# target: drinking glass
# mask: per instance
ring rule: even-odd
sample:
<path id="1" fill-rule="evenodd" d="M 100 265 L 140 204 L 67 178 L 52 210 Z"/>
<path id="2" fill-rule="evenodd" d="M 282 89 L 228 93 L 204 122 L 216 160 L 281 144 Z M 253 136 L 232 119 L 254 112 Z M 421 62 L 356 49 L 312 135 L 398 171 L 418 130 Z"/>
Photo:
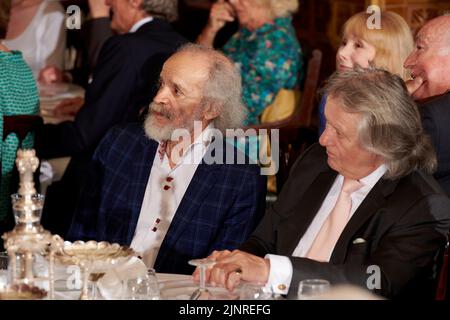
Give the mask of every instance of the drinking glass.
<path id="1" fill-rule="evenodd" d="M 90 284 L 91 288 L 89 296 L 89 300 L 95 300 L 99 299 L 99 291 L 97 283 L 99 279 L 101 279 L 105 274 L 105 272 L 91 272 L 88 279 Z"/>
<path id="2" fill-rule="evenodd" d="M 273 292 L 271 288 L 265 284 L 261 283 L 248 282 L 243 284 L 242 285 L 240 291 L 239 299 L 242 300 L 272 300 L 274 296 L 273 297 Z"/>
<path id="3" fill-rule="evenodd" d="M 206 287 L 206 269 L 211 266 L 215 264 L 215 261 L 208 259 L 204 258 L 206 259 L 194 259 L 189 261 L 189 264 L 195 266 L 199 268 L 200 275 L 199 288 L 195 290 L 192 294 L 190 298 L 190 300 L 207 299 L 210 295 L 210 293 Z"/>
<path id="4" fill-rule="evenodd" d="M 0 252 L 0 290 L 4 289 L 7 286 L 9 278 L 8 271 L 9 261 L 9 257 L 7 253 L 8 252 Z"/>
<path id="5" fill-rule="evenodd" d="M 330 288 L 330 282 L 326 280 L 322 279 L 307 279 L 299 282 L 299 284 L 297 296 L 299 300 L 304 300 L 315 299 L 321 295 L 327 292 Z"/>
<path id="6" fill-rule="evenodd" d="M 160 300 L 160 294 L 158 282 L 156 276 L 155 269 L 148 269 L 147 274 L 131 279 L 127 280 L 127 298 L 133 300 Z"/>

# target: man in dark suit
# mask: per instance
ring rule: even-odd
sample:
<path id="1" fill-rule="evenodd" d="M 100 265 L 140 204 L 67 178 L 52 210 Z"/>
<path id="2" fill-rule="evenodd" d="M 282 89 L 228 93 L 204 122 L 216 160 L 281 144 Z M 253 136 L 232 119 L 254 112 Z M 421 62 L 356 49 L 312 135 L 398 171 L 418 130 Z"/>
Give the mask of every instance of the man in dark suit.
<path id="1" fill-rule="evenodd" d="M 42 222 L 45 227 L 55 233 L 65 236 L 82 187 L 85 181 L 88 164 L 96 147 L 107 131 L 116 124 L 138 121 L 156 92 L 159 73 L 164 62 L 186 40 L 176 33 L 165 19 L 157 18 L 154 14 L 171 17 L 176 11 L 176 0 L 167 1 L 145 0 L 117 1 L 112 0 L 107 2 L 111 5 L 113 15 L 111 27 L 122 34 L 109 39 L 102 48 L 92 81 L 86 91 L 84 104 L 77 114 L 75 120 L 54 125 L 48 124 L 39 132 L 36 147 L 41 158 L 52 158 L 68 156 L 72 158 L 61 181 L 53 184 L 48 190 Z"/>
<path id="2" fill-rule="evenodd" d="M 413 96 L 419 103 L 423 121 L 423 125 L 427 134 L 429 134 L 436 151 L 438 160 L 438 166 L 435 177 L 450 197 L 450 99 L 447 92 L 450 90 L 450 40 L 450 16 L 441 16 L 426 23 L 417 34 L 415 41 L 415 48 L 405 61 L 405 68 L 409 68 L 413 79 L 407 82 L 409 90 Z"/>
<path id="3" fill-rule="evenodd" d="M 216 250 L 236 248 L 246 240 L 259 221 L 264 211 L 266 180 L 256 164 L 229 164 L 229 154 L 239 157 L 235 148 L 214 134 L 219 130 L 224 133 L 226 128 L 240 127 L 245 115 L 245 108 L 241 101 L 241 82 L 240 77 L 232 62 L 219 52 L 194 45 L 187 45 L 166 62 L 161 73 L 161 86 L 150 107 L 150 112 L 144 126 L 131 124 L 111 130 L 102 141 L 95 153 L 90 179 L 84 192 L 69 232 L 69 239 L 93 239 L 129 245 L 139 253 L 148 267 L 154 267 L 158 272 L 179 273 L 192 273 L 193 267 L 187 264 L 190 259 L 202 257 Z M 186 133 L 180 142 L 180 128 Z"/>
<path id="4" fill-rule="evenodd" d="M 423 125 L 425 130 L 430 136 L 437 155 L 438 163 L 437 171 L 435 172 L 434 176 L 440 184 L 448 196 L 450 197 L 450 93 L 447 93 L 430 99 L 420 105 L 420 113 L 421 111 Z"/>
<path id="5" fill-rule="evenodd" d="M 355 70 L 336 74 L 331 78 L 326 89 L 329 98 L 325 110 L 327 126 L 320 138 L 320 145 L 315 145 L 306 151 L 293 167 L 289 177 L 278 199 L 247 242 L 239 250 L 215 252 L 210 256 L 217 263 L 208 273 L 209 281 L 225 285 L 231 289 L 241 280 L 266 282 L 277 293 L 295 295 L 299 280 L 316 278 L 328 280 L 332 285 L 345 283 L 361 286 L 388 297 L 430 295 L 434 294 L 435 257 L 444 245 L 450 225 L 450 200 L 445 196 L 436 182 L 427 172 L 431 172 L 437 163 L 429 139 L 424 135 L 418 110 L 400 78 L 381 70 Z"/>

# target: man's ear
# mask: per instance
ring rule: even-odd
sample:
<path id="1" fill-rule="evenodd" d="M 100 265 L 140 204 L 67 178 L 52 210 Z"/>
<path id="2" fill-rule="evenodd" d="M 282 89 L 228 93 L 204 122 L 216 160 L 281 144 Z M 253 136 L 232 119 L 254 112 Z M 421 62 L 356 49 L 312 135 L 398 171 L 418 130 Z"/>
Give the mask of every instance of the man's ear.
<path id="1" fill-rule="evenodd" d="M 217 102 L 208 102 L 206 106 L 205 107 L 203 114 L 205 120 L 212 120 L 218 117 L 221 112 L 223 105 Z"/>

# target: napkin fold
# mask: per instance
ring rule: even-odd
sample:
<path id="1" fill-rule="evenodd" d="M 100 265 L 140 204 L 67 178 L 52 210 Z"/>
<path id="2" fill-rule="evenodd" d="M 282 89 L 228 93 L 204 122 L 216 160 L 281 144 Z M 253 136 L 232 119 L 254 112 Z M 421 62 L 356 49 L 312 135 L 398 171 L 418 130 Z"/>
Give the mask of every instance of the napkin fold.
<path id="1" fill-rule="evenodd" d="M 122 264 L 110 269 L 106 272 L 104 276 L 97 281 L 97 286 L 104 299 L 109 300 L 116 300 L 121 299 L 125 295 L 127 288 L 127 280 L 139 277 L 145 276 L 147 273 L 147 269 L 146 265 L 142 261 L 142 260 L 136 257 L 131 257 L 126 263 Z"/>

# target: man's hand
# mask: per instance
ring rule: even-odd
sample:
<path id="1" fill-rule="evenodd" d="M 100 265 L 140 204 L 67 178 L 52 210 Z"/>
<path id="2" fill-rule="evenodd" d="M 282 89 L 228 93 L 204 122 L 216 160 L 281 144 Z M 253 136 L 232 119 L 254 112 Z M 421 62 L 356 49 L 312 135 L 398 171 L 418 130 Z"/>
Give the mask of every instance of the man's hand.
<path id="1" fill-rule="evenodd" d="M 47 84 L 46 85 L 54 83 L 59 83 L 63 82 L 64 77 L 63 73 L 60 69 L 55 66 L 47 66 L 41 70 L 38 77 L 38 81 L 43 84 Z"/>
<path id="2" fill-rule="evenodd" d="M 110 6 L 106 4 L 106 0 L 89 0 L 88 2 L 89 4 L 90 14 L 92 18 L 101 18 L 108 17 L 109 19 L 110 13 Z"/>
<path id="3" fill-rule="evenodd" d="M 55 108 L 53 111 L 53 115 L 56 117 L 62 117 L 75 116 L 84 104 L 84 98 L 80 97 L 75 97 L 77 98 L 71 98 L 62 100 Z"/>
<path id="4" fill-rule="evenodd" d="M 206 280 L 213 285 L 223 286 L 232 291 L 240 282 L 242 280 L 250 282 L 266 283 L 268 279 L 270 270 L 270 264 L 269 260 L 261 258 L 245 252 L 237 250 L 231 251 L 214 251 L 208 258 L 216 261 L 214 266 L 207 270 L 206 275 Z M 199 276 L 198 270 L 196 270 L 193 275 L 194 279 L 198 280 Z"/>

